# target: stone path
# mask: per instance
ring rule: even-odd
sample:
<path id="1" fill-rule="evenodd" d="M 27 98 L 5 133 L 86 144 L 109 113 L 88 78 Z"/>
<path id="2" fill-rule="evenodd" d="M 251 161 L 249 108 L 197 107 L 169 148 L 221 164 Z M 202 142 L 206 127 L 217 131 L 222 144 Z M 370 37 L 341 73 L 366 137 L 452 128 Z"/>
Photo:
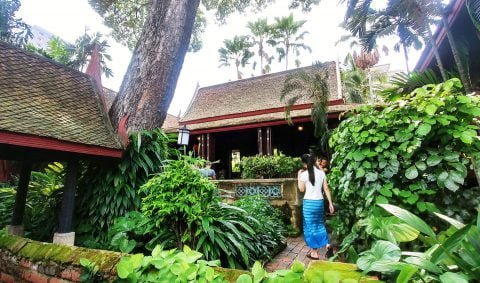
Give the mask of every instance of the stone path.
<path id="1" fill-rule="evenodd" d="M 304 241 L 302 236 L 294 238 L 287 238 L 287 247 L 280 253 L 270 262 L 264 268 L 269 272 L 280 269 L 288 269 L 296 258 L 307 266 L 311 260 L 306 255 L 309 250 Z M 319 254 L 322 255 L 322 250 Z"/>

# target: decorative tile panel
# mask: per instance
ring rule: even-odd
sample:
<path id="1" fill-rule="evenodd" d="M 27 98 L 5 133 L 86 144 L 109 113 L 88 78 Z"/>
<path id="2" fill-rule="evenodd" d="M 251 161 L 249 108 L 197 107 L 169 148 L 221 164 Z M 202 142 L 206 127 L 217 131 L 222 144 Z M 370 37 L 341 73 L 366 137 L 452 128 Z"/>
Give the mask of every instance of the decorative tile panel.
<path id="1" fill-rule="evenodd" d="M 264 196 L 268 198 L 282 198 L 283 194 L 282 185 L 280 184 L 267 184 L 263 185 L 253 184 L 235 184 L 235 194 L 236 198 L 247 196 L 260 195 Z"/>

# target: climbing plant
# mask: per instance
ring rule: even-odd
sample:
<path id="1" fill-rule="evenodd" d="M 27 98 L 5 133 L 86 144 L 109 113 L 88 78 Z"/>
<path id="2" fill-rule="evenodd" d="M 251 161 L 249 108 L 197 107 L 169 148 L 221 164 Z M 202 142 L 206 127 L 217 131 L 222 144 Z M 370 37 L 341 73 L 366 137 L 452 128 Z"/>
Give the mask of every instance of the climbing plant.
<path id="1" fill-rule="evenodd" d="M 79 191 L 77 209 L 79 222 L 76 231 L 79 235 L 79 240 L 82 245 L 94 247 L 108 247 L 108 231 L 117 217 L 124 216 L 127 212 L 139 209 L 141 200 L 143 196 L 139 190 L 142 185 L 146 183 L 150 175 L 161 172 L 169 158 L 177 154 L 174 148 L 169 147 L 169 143 L 173 142 L 172 138 L 168 137 L 161 129 L 150 131 L 143 131 L 131 134 L 129 145 L 119 163 L 106 163 L 92 162 L 87 164 L 86 169 L 79 182 Z"/>
<path id="2" fill-rule="evenodd" d="M 480 114 L 480 100 L 477 96 L 466 95 L 461 92 L 462 87 L 459 79 L 452 79 L 443 83 L 426 85 L 382 107 L 367 106 L 357 110 L 334 131 L 330 143 L 334 151 L 332 172 L 329 176 L 335 194 L 336 206 L 340 208 L 331 226 L 339 237 L 344 240 L 343 251 L 352 243 L 357 243 L 357 248 L 361 249 L 369 244 L 369 238 L 357 224 L 370 216 L 385 213 L 373 205 L 388 203 L 401 206 L 414 213 L 428 217 L 429 212 L 437 211 L 438 206 L 449 216 L 469 222 L 474 216 L 476 207 L 479 201 L 477 197 L 479 191 L 474 177 L 470 178 L 466 177 L 474 168 L 472 160 L 478 159 L 480 150 L 480 141 L 477 135 L 479 127 L 477 118 Z M 437 223 L 438 219 L 433 219 L 431 223 Z"/>

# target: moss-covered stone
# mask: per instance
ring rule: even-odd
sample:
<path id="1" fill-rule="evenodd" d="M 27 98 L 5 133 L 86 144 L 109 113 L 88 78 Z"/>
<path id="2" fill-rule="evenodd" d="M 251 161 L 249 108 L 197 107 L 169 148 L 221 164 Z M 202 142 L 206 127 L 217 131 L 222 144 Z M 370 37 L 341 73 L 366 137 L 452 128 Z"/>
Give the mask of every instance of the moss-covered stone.
<path id="1" fill-rule="evenodd" d="M 314 278 L 323 277 L 325 273 L 334 272 L 339 274 L 341 280 L 352 279 L 346 281 L 365 282 L 382 282 L 373 277 L 365 276 L 360 272 L 355 264 L 341 263 L 337 262 L 319 261 L 312 261 L 309 265 L 305 271 L 304 275 L 307 280 L 311 280 Z"/>
<path id="2" fill-rule="evenodd" d="M 3 236 L 1 237 L 0 238 L 0 248 L 3 248 L 8 250 L 13 253 L 16 253 L 21 249 L 28 243 L 32 240 L 29 240 L 21 237 L 13 236 Z"/>
<path id="3" fill-rule="evenodd" d="M 238 277 L 243 274 L 247 274 L 252 276 L 252 274 L 250 272 L 242 270 L 230 269 L 220 267 L 216 267 L 215 270 L 221 274 L 223 275 L 223 276 L 228 282 L 235 283 Z"/>

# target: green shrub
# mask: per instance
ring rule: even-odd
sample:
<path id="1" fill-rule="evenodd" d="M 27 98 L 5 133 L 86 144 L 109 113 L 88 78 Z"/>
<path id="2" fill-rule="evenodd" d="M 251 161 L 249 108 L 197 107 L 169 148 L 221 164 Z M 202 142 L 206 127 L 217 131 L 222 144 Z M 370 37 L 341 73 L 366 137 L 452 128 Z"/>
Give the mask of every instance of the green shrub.
<path id="1" fill-rule="evenodd" d="M 470 95 L 464 95 L 461 91 L 461 84 L 457 78 L 438 85 L 427 85 L 398 100 L 386 103 L 383 107 L 364 107 L 357 110 L 334 131 L 330 143 L 335 152 L 332 162 L 332 170 L 329 178 L 337 208 L 336 218 L 329 224 L 340 239 L 344 239 L 342 251 L 346 250 L 350 244 L 355 243 L 355 248 L 361 250 L 369 246 L 372 240 L 358 224 L 363 223 L 358 221 L 374 216 L 381 216 L 385 213 L 373 204 L 389 203 L 399 205 L 428 219 L 435 225 L 441 225 L 438 220 L 429 216 L 429 212 L 437 211 L 439 207 L 445 208 L 445 212 L 448 216 L 469 221 L 475 216 L 475 208 L 479 202 L 478 188 L 473 188 L 466 179 L 468 171 L 473 169 L 473 160 L 479 157 L 480 141 L 477 136 L 478 124 L 474 119 L 480 115 L 480 98 Z"/>
<path id="2" fill-rule="evenodd" d="M 2 228 L 9 224 L 10 224 L 12 218 L 12 214 L 15 201 L 16 189 L 14 188 L 7 187 L 4 187 L 0 188 L 0 228 Z"/>
<path id="3" fill-rule="evenodd" d="M 247 268 L 256 260 L 264 260 L 270 257 L 282 242 L 282 228 L 271 221 L 266 221 L 237 207 L 223 204 L 217 195 L 217 188 L 215 184 L 203 177 L 193 166 L 198 160 L 186 157 L 179 160 L 170 162 L 165 168 L 164 172 L 152 178 L 142 187 L 142 191 L 146 196 L 142 201 L 142 211 L 145 216 L 152 221 L 155 231 L 150 235 L 157 235 L 157 231 L 169 231 L 174 239 L 173 245 L 178 248 L 188 245 L 203 253 L 207 260 L 220 259 L 223 266 Z M 130 247 L 134 245 L 129 236 L 124 244 Z M 163 246 L 169 247 L 173 243 L 162 241 Z M 168 238 L 162 235 L 162 239 Z"/>
<path id="4" fill-rule="evenodd" d="M 143 196 L 140 191 L 140 187 L 147 182 L 150 175 L 161 172 L 169 159 L 177 155 L 177 151 L 169 146 L 174 140 L 165 134 L 162 129 L 143 131 L 131 134 L 129 146 L 124 153 L 122 158 L 118 163 L 93 161 L 85 164 L 85 170 L 79 180 L 79 189 L 76 206 L 76 214 L 77 224 L 76 228 L 78 245 L 96 248 L 108 248 L 110 240 L 108 237 L 110 229 L 116 218 L 124 216 L 128 212 L 140 209 L 141 200 Z"/>
<path id="5" fill-rule="evenodd" d="M 32 171 L 27 196 L 24 215 L 24 222 L 25 236 L 38 241 L 51 241 L 54 232 L 57 225 L 58 213 L 61 201 L 63 191 L 64 173 L 64 168 L 62 164 L 56 162 L 47 165 L 42 172 Z M 4 227 L 11 222 L 16 193 L 16 188 L 0 188 L 0 227 Z"/>
<path id="6" fill-rule="evenodd" d="M 286 156 L 281 153 L 280 154 L 271 156 L 262 155 L 258 155 L 250 157 L 243 157 L 240 165 L 242 172 L 242 178 L 246 179 L 251 178 L 272 178 L 287 177 L 301 168 L 302 164 L 300 158 L 295 158 Z"/>
<path id="7" fill-rule="evenodd" d="M 142 211 L 145 216 L 154 221 L 154 225 L 158 228 L 166 227 L 174 232 L 177 247 L 182 248 L 184 244 L 191 246 L 195 246 L 199 237 L 196 232 L 197 224 L 201 222 L 203 217 L 213 206 L 217 191 L 216 185 L 207 179 L 202 177 L 199 171 L 193 168 L 194 161 L 187 157 L 184 157 L 179 160 L 172 161 L 165 167 L 165 171 L 149 180 L 146 184 L 141 187 L 141 191 L 145 196 L 142 200 Z"/>

